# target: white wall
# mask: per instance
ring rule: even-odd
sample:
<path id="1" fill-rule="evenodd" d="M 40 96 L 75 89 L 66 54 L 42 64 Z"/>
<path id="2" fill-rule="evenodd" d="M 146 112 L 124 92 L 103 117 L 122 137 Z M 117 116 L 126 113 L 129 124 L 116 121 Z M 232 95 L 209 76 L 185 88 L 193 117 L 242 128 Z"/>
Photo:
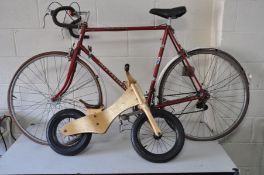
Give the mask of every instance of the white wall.
<path id="1" fill-rule="evenodd" d="M 263 55 L 264 47 L 263 43 L 264 39 L 264 22 L 262 19 L 264 16 L 264 1 L 258 0 L 226 0 L 225 5 L 222 38 L 222 48 L 233 54 L 242 64 L 244 67 L 253 77 L 250 83 L 250 90 L 251 96 L 249 109 L 246 117 L 240 128 L 226 139 L 223 145 L 226 150 L 235 162 L 242 170 L 244 174 L 264 174 L 263 146 L 264 138 L 263 97 L 264 93 L 263 88 L 264 53 Z"/>
<path id="2" fill-rule="evenodd" d="M 162 19 L 149 14 L 149 10 L 154 7 L 167 8 L 183 5 L 187 7 L 188 13 L 181 18 L 173 21 L 176 36 L 186 49 L 197 47 L 219 46 L 233 55 L 240 61 L 247 71 L 254 75 L 250 85 L 251 89 L 250 105 L 247 116 L 238 130 L 222 141 L 225 149 L 242 171 L 243 175 L 264 174 L 263 146 L 264 138 L 264 110 L 262 100 L 264 96 L 264 81 L 263 77 L 264 59 L 264 19 L 264 0 L 143 0 L 78 0 L 82 10 L 91 10 L 90 26 L 119 26 L 142 25 L 155 25 L 167 22 Z M 9 83 L 16 69 L 28 58 L 37 53 L 52 50 L 68 50 L 72 41 L 66 32 L 62 38 L 60 30 L 52 22 L 49 16 L 46 21 L 46 27 L 42 29 L 42 19 L 50 0 L 1 0 L 0 11 L 0 105 L 0 115 L 7 112 L 6 96 Z M 120 78 L 124 79 L 123 65 L 130 62 L 132 72 L 146 91 L 151 79 L 152 70 L 160 45 L 161 32 L 141 31 L 110 33 L 92 33 L 88 44 L 93 46 L 94 54 Z M 109 79 L 105 79 L 108 93 L 108 104 L 112 102 L 121 94 L 122 90 Z M 172 46 L 170 42 L 165 53 L 166 58 L 174 56 L 175 52 L 171 51 Z M 71 1 L 60 0 L 64 5 L 68 5 Z"/>

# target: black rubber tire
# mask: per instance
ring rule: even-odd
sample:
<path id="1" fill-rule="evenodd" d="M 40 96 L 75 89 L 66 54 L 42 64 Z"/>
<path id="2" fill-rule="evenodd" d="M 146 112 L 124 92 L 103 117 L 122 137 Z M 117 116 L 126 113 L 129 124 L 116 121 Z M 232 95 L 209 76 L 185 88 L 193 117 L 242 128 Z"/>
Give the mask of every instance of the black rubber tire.
<path id="1" fill-rule="evenodd" d="M 161 163 L 166 162 L 172 159 L 178 155 L 182 149 L 184 144 L 185 138 L 184 130 L 183 127 L 178 118 L 177 119 L 174 115 L 167 111 L 159 109 L 152 109 L 152 114 L 154 118 L 164 118 L 170 127 L 173 127 L 176 132 L 177 132 L 176 137 L 176 141 L 177 140 L 170 150 L 166 152 L 161 154 L 157 154 L 149 152 L 141 143 L 139 139 L 139 132 L 141 127 L 144 123 L 149 121 L 144 113 L 137 118 L 134 123 L 132 127 L 131 134 L 131 138 L 132 144 L 135 150 L 140 156 L 149 161 L 157 163 Z"/>
<path id="2" fill-rule="evenodd" d="M 246 73 L 238 61 L 231 55 L 221 50 L 212 48 L 200 48 L 202 49 L 198 49 L 190 51 L 186 54 L 190 57 L 187 59 L 191 61 L 192 57 L 195 56 L 202 54 L 211 54 L 219 57 L 224 60 L 228 61 L 231 64 L 236 68 L 236 70 L 240 72 L 240 76 L 243 81 L 243 83 L 245 87 L 245 99 L 243 107 L 241 108 L 241 112 L 234 123 L 222 132 L 212 136 L 195 136 L 188 132 L 187 126 L 182 122 L 183 126 L 185 130 L 186 138 L 196 141 L 211 141 L 219 139 L 225 137 L 237 128 L 244 118 L 248 108 L 250 96 L 249 89 L 249 84 Z M 175 61 L 171 63 L 164 73 L 159 86 L 159 96 L 158 94 L 159 103 L 163 102 L 165 98 L 163 92 L 164 91 L 167 78 L 168 78 L 178 64 L 182 64 L 181 63 L 183 59 L 180 55 L 180 57 L 175 60 Z M 170 111 L 172 113 L 173 105 L 163 109 Z M 192 114 L 183 114 L 187 116 Z M 181 116 L 181 120 L 185 119 Z M 194 69 L 197 69 L 194 64 Z M 179 116 L 177 115 L 175 114 L 175 116 Z M 174 106 L 177 107 L 177 105 Z"/>
<path id="3" fill-rule="evenodd" d="M 57 138 L 56 132 L 58 126 L 61 121 L 67 118 L 72 118 L 77 119 L 82 117 L 85 116 L 82 112 L 75 109 L 65 109 L 56 113 L 51 119 L 48 124 L 47 131 L 47 140 L 50 147 L 56 152 L 60 154 L 68 156 L 72 156 L 77 154 L 84 150 L 88 145 L 91 139 L 92 135 L 91 133 L 84 133 L 80 135 L 80 136 L 73 144 L 69 145 L 64 145 L 60 143 L 59 142 Z"/>

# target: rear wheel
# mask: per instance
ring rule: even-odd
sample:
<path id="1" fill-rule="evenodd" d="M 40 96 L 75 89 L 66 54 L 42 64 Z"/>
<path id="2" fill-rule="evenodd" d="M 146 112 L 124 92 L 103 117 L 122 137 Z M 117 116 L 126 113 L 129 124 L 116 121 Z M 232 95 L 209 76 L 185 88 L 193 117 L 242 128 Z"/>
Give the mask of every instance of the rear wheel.
<path id="1" fill-rule="evenodd" d="M 92 134 L 90 133 L 86 133 L 69 136 L 64 136 L 61 132 L 62 127 L 66 124 L 69 123 L 74 120 L 82 117 L 85 116 L 83 113 L 77 110 L 73 109 L 65 109 L 61 111 L 60 111 L 53 116 L 49 122 L 47 128 L 47 139 L 50 146 L 54 151 L 60 154 L 70 156 L 75 155 L 79 153 L 85 149 L 89 143 L 91 139 Z"/>
<path id="2" fill-rule="evenodd" d="M 194 140 L 203 140 L 205 141 L 218 139 L 224 137 L 235 129 L 243 119 L 247 111 L 249 100 L 249 85 L 247 77 L 243 69 L 237 61 L 230 55 L 222 51 L 214 49 L 198 49 L 187 53 L 189 61 L 197 78 L 203 87 L 208 93 L 210 97 L 208 100 L 202 101 L 197 100 L 178 104 L 165 107 L 166 110 L 171 112 L 180 119 L 183 125 L 187 138 Z M 166 70 L 162 78 L 159 89 L 159 102 L 162 103 L 166 101 L 188 97 L 197 95 L 198 93 L 194 87 L 190 75 L 182 62 L 183 58 L 179 57 Z"/>

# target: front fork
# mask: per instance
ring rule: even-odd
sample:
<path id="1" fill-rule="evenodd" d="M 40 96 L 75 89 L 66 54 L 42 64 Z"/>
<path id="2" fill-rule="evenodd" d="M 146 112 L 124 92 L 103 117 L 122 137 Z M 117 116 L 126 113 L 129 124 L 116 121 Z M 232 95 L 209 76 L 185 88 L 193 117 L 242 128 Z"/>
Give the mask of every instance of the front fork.
<path id="1" fill-rule="evenodd" d="M 76 48 L 72 54 L 72 50 L 69 55 L 71 63 L 70 64 L 67 75 L 66 79 L 62 87 L 58 93 L 51 98 L 52 101 L 54 102 L 60 99 L 61 96 L 67 91 L 71 84 L 73 79 L 77 64 L 77 57 L 80 51 L 80 50 Z"/>

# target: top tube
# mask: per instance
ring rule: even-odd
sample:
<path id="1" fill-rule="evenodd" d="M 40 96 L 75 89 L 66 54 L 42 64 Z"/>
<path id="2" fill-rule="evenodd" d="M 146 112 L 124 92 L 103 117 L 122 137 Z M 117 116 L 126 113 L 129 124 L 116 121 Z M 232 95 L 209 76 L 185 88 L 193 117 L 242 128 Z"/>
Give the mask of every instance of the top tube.
<path id="1" fill-rule="evenodd" d="M 165 25 L 153 26 L 143 26 L 127 27 L 94 27 L 90 28 L 90 27 L 85 28 L 85 32 L 95 32 L 112 31 L 127 31 L 144 30 L 164 30 L 168 28 L 170 26 L 166 24 Z"/>

